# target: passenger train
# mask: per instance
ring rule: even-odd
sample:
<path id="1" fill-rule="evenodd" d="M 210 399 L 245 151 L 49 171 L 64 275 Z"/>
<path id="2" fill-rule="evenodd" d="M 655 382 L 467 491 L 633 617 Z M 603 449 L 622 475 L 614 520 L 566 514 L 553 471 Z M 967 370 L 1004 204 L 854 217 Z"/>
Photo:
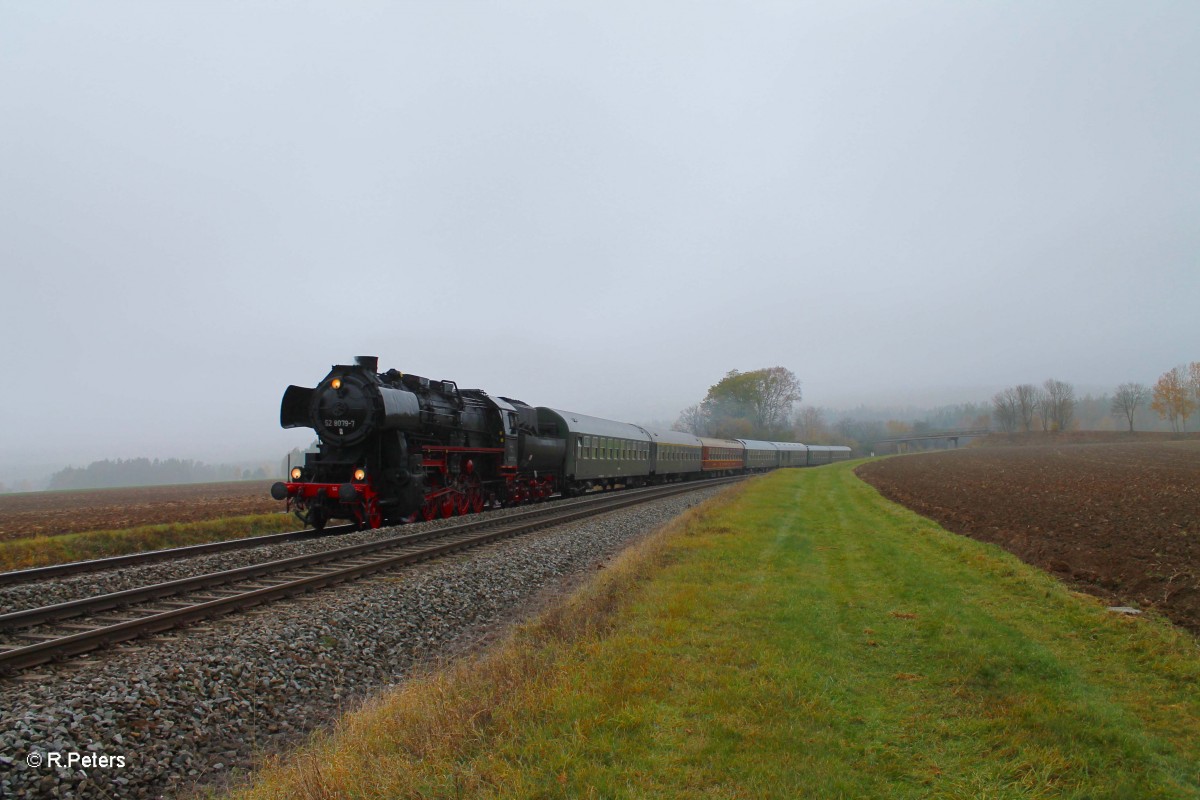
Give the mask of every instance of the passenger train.
<path id="1" fill-rule="evenodd" d="M 303 464 L 290 467 L 288 481 L 272 485 L 272 497 L 287 503 L 305 523 L 320 531 L 331 520 L 348 520 L 363 528 L 472 513 L 488 508 L 543 500 L 557 494 L 575 496 L 597 488 L 629 487 L 828 463 L 850 458 L 850 447 L 701 437 L 677 431 L 664 431 L 547 407 L 534 407 L 517 400 L 393 370 L 378 373 L 378 358 L 363 356 L 352 365 L 335 365 L 315 388 L 289 386 L 282 399 L 280 421 L 283 428 L 308 427 L 317 431 L 318 452 L 308 453 Z"/>

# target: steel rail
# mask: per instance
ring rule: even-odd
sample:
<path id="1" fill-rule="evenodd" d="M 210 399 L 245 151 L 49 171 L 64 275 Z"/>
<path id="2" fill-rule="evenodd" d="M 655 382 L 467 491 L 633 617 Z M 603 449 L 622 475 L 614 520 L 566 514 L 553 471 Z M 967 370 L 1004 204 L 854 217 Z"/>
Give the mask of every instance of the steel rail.
<path id="1" fill-rule="evenodd" d="M 155 600 L 229 583 L 323 567 L 335 567 L 315 575 L 306 575 L 271 586 L 260 587 L 174 609 L 158 611 L 149 615 L 0 652 L 0 672 L 7 673 L 62 659 L 101 647 L 241 610 L 397 567 L 546 527 L 561 525 L 580 519 L 679 494 L 740 480 L 741 477 L 686 483 L 599 497 L 565 507 L 535 510 L 499 518 L 484 518 L 453 526 L 310 555 L 296 557 L 152 586 L 0 616 L 0 627 L 21 628 Z M 337 569 L 332 562 L 358 559 L 373 553 L 377 555 L 364 562 Z M 445 539 L 442 543 L 414 550 L 411 546 L 430 539 Z M 495 529 L 481 534 L 470 535 L 483 526 Z"/>
<path id="2" fill-rule="evenodd" d="M 0 573 L 0 586 L 13 585 L 81 573 L 91 572 L 220 552 L 251 548 L 290 541 L 314 538 L 325 535 L 347 532 L 356 529 L 352 524 L 327 528 L 320 532 L 309 529 L 191 545 L 96 559 L 66 563 Z"/>

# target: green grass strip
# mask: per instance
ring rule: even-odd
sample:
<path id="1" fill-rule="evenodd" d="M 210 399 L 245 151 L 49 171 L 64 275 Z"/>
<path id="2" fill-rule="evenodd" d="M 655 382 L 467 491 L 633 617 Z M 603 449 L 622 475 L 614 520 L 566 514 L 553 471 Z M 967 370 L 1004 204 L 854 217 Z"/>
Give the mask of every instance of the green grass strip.
<path id="1" fill-rule="evenodd" d="M 0 571 L 16 570 L 148 551 L 299 529 L 300 524 L 293 516 L 275 513 L 234 517 L 196 522 L 153 525 L 116 530 L 103 530 L 53 536 L 39 536 L 0 542 Z"/>
<path id="2" fill-rule="evenodd" d="M 1200 658 L 1196 638 L 1157 619 L 1120 617 L 992 546 L 958 536 L 884 499 L 854 476 L 851 464 L 808 470 L 779 471 L 734 492 L 731 502 L 706 507 L 677 529 L 637 550 L 567 605 L 523 630 L 500 652 L 418 680 L 344 722 L 336 733 L 259 778 L 253 797 L 1136 798 L 1200 797 Z"/>

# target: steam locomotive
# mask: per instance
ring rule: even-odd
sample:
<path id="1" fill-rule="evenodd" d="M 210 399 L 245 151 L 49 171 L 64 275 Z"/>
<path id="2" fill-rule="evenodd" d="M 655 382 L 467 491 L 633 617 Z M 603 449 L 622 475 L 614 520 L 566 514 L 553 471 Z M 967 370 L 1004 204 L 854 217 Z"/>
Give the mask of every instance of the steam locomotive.
<path id="1" fill-rule="evenodd" d="M 287 481 L 272 485 L 271 496 L 288 504 L 306 524 L 319 531 L 331 520 L 342 519 L 367 527 L 475 513 L 490 507 L 544 500 L 557 492 L 574 497 L 595 487 L 636 486 L 789 466 L 804 466 L 849 458 L 849 448 L 744 440 L 712 439 L 674 431 L 661 431 L 492 396 L 480 389 L 461 389 L 451 380 L 438 381 L 393 370 L 380 374 L 377 357 L 359 356 L 353 365 L 335 365 L 314 389 L 290 385 L 282 398 L 280 420 L 283 428 L 310 427 L 320 440 L 317 452 L 307 454 L 303 465 L 291 467 Z"/>

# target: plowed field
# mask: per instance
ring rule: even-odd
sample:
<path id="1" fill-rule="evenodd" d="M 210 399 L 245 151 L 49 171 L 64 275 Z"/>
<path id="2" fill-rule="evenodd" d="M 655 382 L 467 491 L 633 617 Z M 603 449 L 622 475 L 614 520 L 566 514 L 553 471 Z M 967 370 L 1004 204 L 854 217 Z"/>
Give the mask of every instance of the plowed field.
<path id="1" fill-rule="evenodd" d="M 269 493 L 270 481 L 240 481 L 236 482 L 78 491 L 43 492 L 0 496 L 0 540 L 106 529 L 121 529 L 143 525 L 196 521 L 271 512 L 282 510 L 282 503 L 272 500 Z"/>
<path id="2" fill-rule="evenodd" d="M 857 473 L 887 497 L 933 519 L 949 530 L 1004 547 L 1027 562 L 1056 574 L 1079 588 L 1117 603 L 1156 609 L 1177 623 L 1200 634 L 1200 441 L 986 448 L 891 458 L 859 466 Z"/>

